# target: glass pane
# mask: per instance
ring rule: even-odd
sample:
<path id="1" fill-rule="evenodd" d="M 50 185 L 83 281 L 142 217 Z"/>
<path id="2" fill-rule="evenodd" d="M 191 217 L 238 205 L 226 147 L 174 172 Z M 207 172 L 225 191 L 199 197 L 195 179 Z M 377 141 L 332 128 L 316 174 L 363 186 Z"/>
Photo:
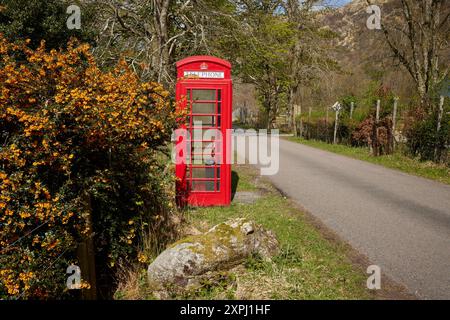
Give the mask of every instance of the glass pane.
<path id="1" fill-rule="evenodd" d="M 196 114 L 201 113 L 207 113 L 214 114 L 215 112 L 215 103 L 194 103 L 192 107 L 192 113 Z"/>
<path id="2" fill-rule="evenodd" d="M 193 89 L 192 92 L 192 99 L 193 101 L 202 100 L 215 100 L 215 90 L 211 89 Z"/>
<path id="3" fill-rule="evenodd" d="M 204 160 L 202 155 L 193 155 L 191 156 L 192 162 L 190 163 L 197 165 L 202 165 L 204 164 Z"/>
<path id="4" fill-rule="evenodd" d="M 192 168 L 192 178 L 214 178 L 214 174 L 215 168 L 210 168 L 206 167 L 204 168 Z"/>
<path id="5" fill-rule="evenodd" d="M 220 168 L 217 168 L 217 178 L 220 178 Z"/>
<path id="6" fill-rule="evenodd" d="M 218 108 L 217 113 L 220 114 L 221 112 L 221 104 L 222 103 L 218 102 Z"/>
<path id="7" fill-rule="evenodd" d="M 221 89 L 219 89 L 218 92 L 218 99 L 216 100 L 221 101 Z"/>
<path id="8" fill-rule="evenodd" d="M 187 151 L 185 158 L 185 162 L 186 164 L 190 164 L 191 162 L 191 156 Z"/>
<path id="9" fill-rule="evenodd" d="M 199 141 L 204 139 L 205 133 L 203 129 L 195 128 L 197 129 L 192 129 L 190 133 L 191 135 L 191 140 L 194 140 Z M 194 126 L 194 123 L 191 124 Z"/>
<path id="10" fill-rule="evenodd" d="M 196 128 L 191 130 L 191 140 L 200 141 L 222 141 L 222 133 L 220 129 L 218 128 L 202 128 L 198 126 Z"/>
<path id="11" fill-rule="evenodd" d="M 216 162 L 213 157 L 206 155 L 199 154 L 197 155 L 193 155 L 189 158 L 191 159 L 186 160 L 186 163 L 196 165 L 212 165 L 216 164 Z"/>
<path id="12" fill-rule="evenodd" d="M 195 142 L 191 143 L 191 152 L 194 153 L 198 153 L 211 154 L 212 152 L 216 152 L 216 147 L 214 142 Z"/>
<path id="13" fill-rule="evenodd" d="M 215 125 L 214 116 L 193 116 L 192 120 L 193 122 L 193 126 L 213 126 Z"/>
<path id="14" fill-rule="evenodd" d="M 220 183 L 218 180 L 217 184 L 217 188 L 216 191 L 220 191 Z"/>
<path id="15" fill-rule="evenodd" d="M 214 181 L 192 181 L 192 190 L 195 191 L 214 191 Z"/>
<path id="16" fill-rule="evenodd" d="M 221 162 L 221 156 L 219 155 L 215 155 L 215 157 L 214 157 L 207 153 L 203 153 L 205 154 L 196 154 L 186 155 L 185 160 L 185 164 L 200 165 L 205 166 L 211 166 L 222 163 Z"/>
<path id="17" fill-rule="evenodd" d="M 196 142 L 191 142 L 191 148 L 192 150 L 196 149 L 197 150 L 201 150 L 209 146 L 211 145 L 209 144 L 214 144 L 214 142 L 208 142 L 198 141 L 194 141 Z"/>

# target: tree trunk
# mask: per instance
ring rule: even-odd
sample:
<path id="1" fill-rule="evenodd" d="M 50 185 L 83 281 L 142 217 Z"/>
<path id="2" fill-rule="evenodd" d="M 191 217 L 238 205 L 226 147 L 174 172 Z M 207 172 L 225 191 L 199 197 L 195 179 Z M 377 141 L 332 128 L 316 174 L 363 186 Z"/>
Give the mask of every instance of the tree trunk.
<path id="1" fill-rule="evenodd" d="M 170 78 L 168 69 L 170 57 L 169 54 L 169 47 L 167 43 L 168 39 L 168 11 L 170 3 L 170 0 L 154 0 L 154 19 L 155 29 L 157 34 L 159 50 L 158 55 L 157 63 L 158 77 L 158 81 L 164 84 L 168 84 L 170 82 Z"/>
<path id="2" fill-rule="evenodd" d="M 400 7 L 402 11 L 402 19 L 398 19 L 398 23 L 392 22 L 393 26 L 383 25 L 383 30 L 386 41 L 394 55 L 406 69 L 411 76 L 415 83 L 420 100 L 421 105 L 428 108 L 430 107 L 429 95 L 438 83 L 448 75 L 449 67 L 442 66 L 444 70 L 440 70 L 439 61 L 439 56 L 445 48 L 448 31 L 448 12 L 442 8 L 442 4 L 446 1 L 438 0 L 401 0 Z"/>

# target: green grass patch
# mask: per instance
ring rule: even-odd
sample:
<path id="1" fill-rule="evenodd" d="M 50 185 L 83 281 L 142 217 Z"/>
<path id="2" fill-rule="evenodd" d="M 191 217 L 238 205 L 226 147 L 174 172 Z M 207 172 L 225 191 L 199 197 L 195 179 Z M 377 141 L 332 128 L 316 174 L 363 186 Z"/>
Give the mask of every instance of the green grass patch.
<path id="1" fill-rule="evenodd" d="M 448 166 L 436 164 L 430 161 L 424 162 L 405 156 L 399 151 L 391 155 L 385 155 L 377 157 L 370 155 L 368 148 L 357 148 L 339 144 L 335 145 L 320 141 L 314 140 L 307 140 L 302 138 L 292 137 L 287 137 L 288 140 L 328 151 L 365 161 L 384 166 L 388 168 L 394 169 L 418 176 L 435 180 L 443 183 L 450 184 L 450 169 Z"/>
<path id="2" fill-rule="evenodd" d="M 188 221 L 195 226 L 205 224 L 209 227 L 232 218 L 245 217 L 255 221 L 267 229 L 274 231 L 280 243 L 281 253 L 270 262 L 264 261 L 258 257 L 253 257 L 247 260 L 245 264 L 234 270 L 226 277 L 220 278 L 216 285 L 208 284 L 182 298 L 221 299 L 337 299 L 369 299 L 374 297 L 365 287 L 367 276 L 363 270 L 353 265 L 347 257 L 347 249 L 344 245 L 326 240 L 321 234 L 307 219 L 303 213 L 293 206 L 291 202 L 276 192 L 270 184 L 258 178 L 252 168 L 241 166 L 235 166 L 234 178 L 239 178 L 237 191 L 252 191 L 259 190 L 262 196 L 253 203 L 247 204 L 234 202 L 228 207 L 191 208 L 187 212 Z"/>
<path id="3" fill-rule="evenodd" d="M 383 289 L 376 292 L 367 290 L 366 281 L 368 276 L 365 272 L 366 261 L 348 246 L 337 240 L 331 235 L 320 230 L 314 222 L 288 199 L 284 197 L 266 180 L 258 175 L 254 167 L 236 165 L 232 174 L 235 192 L 254 192 L 256 196 L 251 203 L 234 200 L 229 207 L 188 208 L 184 212 L 186 220 L 184 227 L 204 232 L 215 225 L 233 218 L 245 217 L 254 221 L 275 233 L 280 244 L 280 253 L 269 262 L 257 256 L 250 257 L 240 265 L 230 270 L 217 271 L 201 281 L 199 286 L 189 291 L 170 290 L 167 296 L 162 296 L 149 287 L 147 281 L 146 270 L 141 263 L 133 268 L 123 268 L 123 274 L 119 275 L 119 286 L 114 296 L 115 299 L 149 300 L 154 299 L 240 299 L 244 300 L 257 299 L 364 299 L 393 298 L 397 299 L 410 298 L 401 288 L 384 278 Z M 358 264 L 352 263 L 350 256 L 357 258 Z"/>

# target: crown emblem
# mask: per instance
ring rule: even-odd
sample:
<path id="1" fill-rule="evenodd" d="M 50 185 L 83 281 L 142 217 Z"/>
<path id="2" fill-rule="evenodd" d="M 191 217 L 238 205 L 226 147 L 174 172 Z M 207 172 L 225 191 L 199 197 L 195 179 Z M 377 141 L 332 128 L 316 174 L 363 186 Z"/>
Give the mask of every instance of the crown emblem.
<path id="1" fill-rule="evenodd" d="M 206 63 L 202 63 L 200 66 L 201 71 L 202 70 L 204 70 L 208 69 L 208 65 Z"/>

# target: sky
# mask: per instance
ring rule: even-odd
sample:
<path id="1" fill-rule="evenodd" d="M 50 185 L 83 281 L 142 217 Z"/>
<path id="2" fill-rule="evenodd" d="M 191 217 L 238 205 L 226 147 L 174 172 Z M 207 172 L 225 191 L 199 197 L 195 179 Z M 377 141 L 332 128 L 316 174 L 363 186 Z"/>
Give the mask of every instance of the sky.
<path id="1" fill-rule="evenodd" d="M 322 2 L 322 6 L 333 7 L 340 7 L 352 1 L 350 0 L 323 0 Z"/>
<path id="2" fill-rule="evenodd" d="M 352 1 L 350 0 L 328 0 L 329 3 L 330 1 L 330 3 L 335 5 L 336 6 L 342 6 L 349 3 L 350 2 Z"/>

